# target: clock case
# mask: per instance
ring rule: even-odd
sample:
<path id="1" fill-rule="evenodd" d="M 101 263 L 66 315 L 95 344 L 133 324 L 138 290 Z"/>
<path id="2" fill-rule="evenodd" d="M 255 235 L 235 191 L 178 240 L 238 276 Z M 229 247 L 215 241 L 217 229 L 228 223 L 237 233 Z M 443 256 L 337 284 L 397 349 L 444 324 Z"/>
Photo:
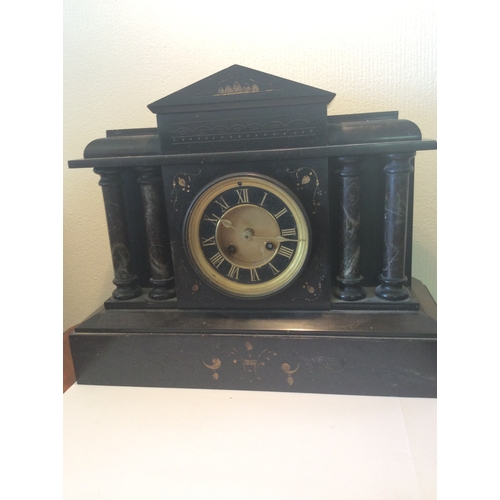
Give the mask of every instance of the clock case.
<path id="1" fill-rule="evenodd" d="M 106 138 L 94 140 L 85 148 L 84 159 L 70 161 L 70 168 L 93 168 L 101 175 L 117 288 L 130 291 L 125 299 L 116 292 L 99 310 L 77 327 L 69 337 L 78 383 L 271 390 L 429 397 L 436 396 L 436 305 L 425 288 L 411 277 L 414 152 L 437 147 L 435 141 L 423 141 L 418 127 L 393 112 L 327 116 L 327 107 L 335 94 L 244 67 L 235 65 L 148 105 L 157 116 L 157 128 L 107 131 Z M 183 227 L 191 202 L 211 182 L 226 175 L 247 172 L 267 175 L 289 188 L 302 203 L 311 223 L 312 245 L 310 258 L 302 273 L 289 287 L 270 297 L 250 300 L 228 296 L 210 287 L 193 269 L 183 244 Z M 407 199 L 403 223 L 405 230 L 399 239 L 408 298 L 389 300 L 377 294 L 387 255 L 386 197 L 389 179 L 386 168 L 395 157 L 407 157 Z M 346 239 L 342 237 L 343 214 L 347 197 L 354 196 L 359 211 L 357 285 L 365 296 L 347 300 L 338 293 L 346 258 Z M 121 223 L 126 224 L 125 252 L 113 243 L 113 222 L 106 186 L 112 182 L 122 210 Z M 151 254 L 161 240 L 164 244 L 162 281 L 151 277 L 156 263 Z M 359 191 L 346 193 L 343 178 L 353 174 L 348 164 L 354 159 Z M 166 292 L 161 300 L 152 298 L 151 286 L 161 281 Z M 116 261 L 124 261 L 132 279 L 120 280 Z M 152 198 L 159 218 L 148 222 Z M 144 183 L 150 187 L 150 200 L 145 200 Z M 152 227 L 157 243 L 151 240 Z M 118 175 L 118 183 L 108 179 Z"/>

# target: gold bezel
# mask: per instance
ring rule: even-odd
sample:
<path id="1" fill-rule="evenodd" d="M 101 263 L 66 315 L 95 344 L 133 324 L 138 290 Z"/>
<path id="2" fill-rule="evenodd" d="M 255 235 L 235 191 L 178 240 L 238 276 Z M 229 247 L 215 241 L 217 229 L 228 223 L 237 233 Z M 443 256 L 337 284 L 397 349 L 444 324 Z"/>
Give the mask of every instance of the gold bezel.
<path id="1" fill-rule="evenodd" d="M 189 257 L 197 273 L 214 288 L 228 295 L 243 298 L 259 298 L 275 294 L 287 287 L 295 280 L 306 263 L 310 252 L 310 229 L 306 213 L 300 202 L 290 190 L 272 178 L 260 174 L 248 173 L 240 173 L 220 178 L 209 185 L 196 197 L 191 206 L 184 225 L 184 243 Z M 264 189 L 279 198 L 288 208 L 295 219 L 298 237 L 297 247 L 289 265 L 276 277 L 264 282 L 255 284 L 239 283 L 223 276 L 209 263 L 204 254 L 199 237 L 199 227 L 204 213 L 208 205 L 223 193 L 232 188 L 237 188 L 243 185 Z"/>

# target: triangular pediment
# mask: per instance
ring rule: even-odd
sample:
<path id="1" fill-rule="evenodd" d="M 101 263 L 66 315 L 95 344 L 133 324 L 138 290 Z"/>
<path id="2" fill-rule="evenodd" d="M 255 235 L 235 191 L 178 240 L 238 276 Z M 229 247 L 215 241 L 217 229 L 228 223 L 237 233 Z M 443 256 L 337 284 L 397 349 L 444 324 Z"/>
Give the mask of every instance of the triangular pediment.
<path id="1" fill-rule="evenodd" d="M 152 103 L 147 107 L 154 113 L 182 112 L 186 111 L 275 106 L 301 104 L 323 103 L 327 104 L 335 97 L 334 93 L 319 89 L 266 73 L 238 65 L 233 65 Z"/>

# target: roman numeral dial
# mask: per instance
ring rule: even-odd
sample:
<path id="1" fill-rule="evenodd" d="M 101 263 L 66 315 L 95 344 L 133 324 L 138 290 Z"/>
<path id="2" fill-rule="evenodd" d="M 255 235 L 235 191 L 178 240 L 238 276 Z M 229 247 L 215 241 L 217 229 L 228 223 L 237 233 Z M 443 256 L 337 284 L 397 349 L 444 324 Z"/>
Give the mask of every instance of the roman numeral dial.
<path id="1" fill-rule="evenodd" d="M 311 246 L 309 220 L 306 212 L 296 197 L 288 188 L 267 176 L 243 173 L 226 176 L 214 181 L 198 194 L 192 204 L 184 225 L 184 245 L 192 267 L 205 282 L 219 292 L 243 299 L 253 299 L 275 294 L 289 286 L 300 274 L 306 265 Z"/>

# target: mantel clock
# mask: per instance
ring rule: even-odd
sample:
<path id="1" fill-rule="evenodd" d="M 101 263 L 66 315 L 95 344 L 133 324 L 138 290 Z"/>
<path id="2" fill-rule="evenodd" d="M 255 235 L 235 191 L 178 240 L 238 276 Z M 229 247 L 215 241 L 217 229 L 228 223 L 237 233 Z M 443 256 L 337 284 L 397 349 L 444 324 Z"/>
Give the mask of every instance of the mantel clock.
<path id="1" fill-rule="evenodd" d="M 105 138 L 93 140 L 86 148 L 83 159 L 69 162 L 71 168 L 91 167 L 100 176 L 110 240 L 115 290 L 103 307 L 76 328 L 70 339 L 78 383 L 289 391 L 434 397 L 436 389 L 436 333 L 435 304 L 423 285 L 411 277 L 413 182 L 415 152 L 437 148 L 435 141 L 422 140 L 418 126 L 392 112 L 327 116 L 327 107 L 336 94 L 247 68 L 234 65 L 148 105 L 157 118 L 157 128 L 108 130 Z"/>

